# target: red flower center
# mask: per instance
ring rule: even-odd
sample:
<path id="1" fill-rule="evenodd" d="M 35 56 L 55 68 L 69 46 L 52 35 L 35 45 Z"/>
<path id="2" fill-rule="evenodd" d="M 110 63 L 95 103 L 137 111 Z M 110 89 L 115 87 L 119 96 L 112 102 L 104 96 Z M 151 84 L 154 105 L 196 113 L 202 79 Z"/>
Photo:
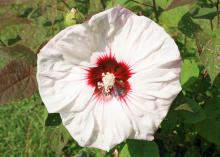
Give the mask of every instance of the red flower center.
<path id="1" fill-rule="evenodd" d="M 118 98 L 123 99 L 127 94 L 130 90 L 130 85 L 128 81 L 132 74 L 131 70 L 128 64 L 122 61 L 117 61 L 115 57 L 110 54 L 111 55 L 104 55 L 98 58 L 96 62 L 96 66 L 88 69 L 87 71 L 87 75 L 88 85 L 95 87 L 95 95 L 98 96 L 103 96 L 103 98 L 115 96 L 116 97 L 120 97 Z"/>

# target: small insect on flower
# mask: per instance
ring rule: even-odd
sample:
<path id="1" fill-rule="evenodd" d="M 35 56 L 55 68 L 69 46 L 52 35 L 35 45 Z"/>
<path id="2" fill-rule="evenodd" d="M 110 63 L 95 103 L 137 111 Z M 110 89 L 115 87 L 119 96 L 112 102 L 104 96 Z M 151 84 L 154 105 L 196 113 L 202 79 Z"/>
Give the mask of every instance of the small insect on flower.
<path id="1" fill-rule="evenodd" d="M 68 130 L 72 136 L 81 146 L 96 147 L 107 151 L 128 138 L 135 139 L 154 140 L 153 135 L 166 115 L 172 102 L 175 98 L 181 89 L 179 79 L 181 60 L 179 50 L 172 38 L 158 25 L 147 17 L 142 16 L 138 16 L 126 9 L 121 7 L 115 7 L 97 14 L 93 16 L 90 20 L 84 23 L 68 27 L 59 33 L 53 38 L 43 47 L 38 55 L 37 70 L 37 77 L 40 95 L 49 113 L 59 112 L 64 125 Z"/>

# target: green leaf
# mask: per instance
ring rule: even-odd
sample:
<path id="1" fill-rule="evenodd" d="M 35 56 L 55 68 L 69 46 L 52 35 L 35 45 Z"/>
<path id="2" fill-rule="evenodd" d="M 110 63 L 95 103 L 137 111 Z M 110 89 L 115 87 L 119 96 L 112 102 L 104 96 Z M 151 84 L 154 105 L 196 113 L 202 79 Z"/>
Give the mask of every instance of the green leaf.
<path id="1" fill-rule="evenodd" d="M 90 0 L 90 4 L 88 5 L 93 6 L 89 8 L 88 13 L 91 14 L 95 14 L 99 12 L 103 11 L 103 5 L 105 5 L 104 2 L 104 0 L 100 1 L 95 0 L 94 2 L 94 0 L 92 1 Z"/>
<path id="2" fill-rule="evenodd" d="M 220 103 L 220 98 L 216 97 L 218 98 L 214 98 L 209 101 L 207 101 L 207 103 L 204 107 L 204 109 L 208 117 L 214 119 L 212 120 L 216 120 L 219 116 L 220 118 L 220 108 L 219 101 Z"/>
<path id="3" fill-rule="evenodd" d="M 199 69 L 195 61 L 193 60 L 185 59 L 183 62 L 181 69 L 181 76 L 180 81 L 181 79 L 181 85 L 184 87 L 182 88 L 186 88 L 193 84 L 197 79 L 199 75 Z"/>
<path id="4" fill-rule="evenodd" d="M 1 31 L 0 32 L 0 39 L 3 47 L 4 46 L 10 46 L 15 44 L 21 40 L 20 35 L 19 37 L 20 31 L 21 33 L 23 29 L 21 25 L 10 25 L 12 26 L 4 27 L 5 28 Z"/>
<path id="5" fill-rule="evenodd" d="M 177 110 L 182 110 L 190 112 L 194 112 L 193 111 L 190 105 L 188 104 L 182 104 L 180 105 L 174 109 Z"/>
<path id="6" fill-rule="evenodd" d="M 111 0 L 113 1 L 109 1 L 107 4 L 107 9 L 110 8 L 114 7 L 118 5 L 124 6 L 126 3 L 130 1 L 131 0 Z"/>
<path id="7" fill-rule="evenodd" d="M 184 157 L 197 157 L 201 156 L 200 151 L 199 153 L 199 148 L 195 146 L 193 146 L 189 148 L 184 155 Z"/>
<path id="8" fill-rule="evenodd" d="M 178 24 L 178 29 L 188 37 L 193 38 L 195 33 L 196 33 L 201 30 L 200 26 L 193 21 L 190 14 L 188 13 L 186 13 L 181 19 Z"/>
<path id="9" fill-rule="evenodd" d="M 211 79 L 212 84 L 218 74 L 220 73 L 220 62 L 218 58 L 220 55 L 220 29 L 217 29 L 217 30 L 213 32 L 209 32 L 201 31 L 195 35 L 196 37 L 196 41 L 199 54 L 199 58 L 201 62 L 205 67 Z"/>
<path id="10" fill-rule="evenodd" d="M 213 8 L 198 8 L 198 10 L 197 10 L 195 15 L 193 15 L 193 18 L 204 19 L 206 19 L 213 20 L 216 16 L 220 14 L 220 11 L 215 11 L 215 9 Z"/>
<path id="11" fill-rule="evenodd" d="M 83 13 L 83 14 L 87 14 L 90 7 L 90 0 L 77 0 L 75 1 L 76 5 L 76 8 L 80 10 L 79 11 Z"/>
<path id="12" fill-rule="evenodd" d="M 107 6 L 107 8 L 111 8 L 119 5 L 124 7 L 128 9 L 137 14 L 141 14 L 149 17 L 150 16 L 152 15 L 153 8 L 152 1 L 149 2 L 144 0 L 114 0 L 112 1 L 108 1 Z"/>
<path id="13" fill-rule="evenodd" d="M 168 10 L 181 6 L 188 4 L 190 4 L 196 1 L 197 0 L 173 0 L 171 4 L 165 9 Z"/>
<path id="14" fill-rule="evenodd" d="M 156 2 L 157 6 L 163 8 L 163 9 L 167 8 L 167 6 L 173 1 L 171 0 L 156 0 Z M 149 0 L 151 1 L 153 0 Z"/>
<path id="15" fill-rule="evenodd" d="M 197 124 L 196 127 L 198 131 L 199 135 L 200 135 L 204 138 L 210 142 L 214 143 L 218 145 L 220 145 L 220 119 L 216 120 L 207 119 Z"/>
<path id="16" fill-rule="evenodd" d="M 33 66 L 24 61 L 20 60 L 11 61 L 6 67 L 4 67 L 0 72 L 0 85 L 1 83 L 0 90 L 0 104 L 8 103 L 8 102 L 21 99 L 32 96 L 37 89 L 37 87 L 35 75 L 35 71 Z"/>
<path id="17" fill-rule="evenodd" d="M 186 14 L 189 10 L 189 7 L 188 6 L 184 6 L 179 8 L 174 8 L 174 9 L 162 12 L 161 16 L 159 18 L 160 22 L 167 27 L 177 27 L 180 20 L 181 20 L 182 16 Z"/>
<path id="18" fill-rule="evenodd" d="M 39 49 L 42 45 L 43 44 L 48 41 L 50 37 L 49 36 L 49 30 L 42 26 L 36 25 L 32 25 L 32 27 L 28 27 L 23 31 L 22 32 L 20 35 L 21 39 L 22 39 L 20 43 L 23 45 L 28 45 L 29 48 L 36 53 L 37 53 Z"/>
<path id="19" fill-rule="evenodd" d="M 195 101 L 192 99 L 188 98 L 184 98 L 184 104 L 182 104 L 176 108 L 174 109 L 178 111 L 179 115 L 185 123 L 187 123 L 192 124 L 197 123 L 205 119 L 206 117 L 206 115 L 204 111 L 200 105 Z"/>
<path id="20" fill-rule="evenodd" d="M 162 121 L 161 125 L 162 131 L 168 133 L 172 132 L 174 128 L 175 128 L 179 121 L 179 117 L 180 118 L 175 110 L 170 110 L 167 115 L 165 119 Z"/>
<path id="21" fill-rule="evenodd" d="M 159 157 L 159 151 L 158 147 L 156 143 L 152 141 L 135 140 L 127 140 L 127 141 L 120 153 L 119 157 Z"/>
<path id="22" fill-rule="evenodd" d="M 129 152 L 128 148 L 128 144 L 125 144 L 123 148 L 120 153 L 120 156 L 125 157 L 132 157 L 130 153 Z"/>
<path id="23" fill-rule="evenodd" d="M 59 113 L 49 113 L 45 122 L 45 126 L 56 126 L 61 124 L 62 122 L 61 118 Z"/>

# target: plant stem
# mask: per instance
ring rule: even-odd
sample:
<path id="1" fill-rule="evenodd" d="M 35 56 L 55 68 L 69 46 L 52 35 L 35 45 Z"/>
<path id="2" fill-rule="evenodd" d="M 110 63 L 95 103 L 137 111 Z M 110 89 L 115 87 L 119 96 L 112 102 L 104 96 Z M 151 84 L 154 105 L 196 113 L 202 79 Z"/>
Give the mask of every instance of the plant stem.
<path id="1" fill-rule="evenodd" d="M 210 20 L 210 25 L 212 32 L 213 30 L 213 22 L 211 18 Z"/>
<path id="2" fill-rule="evenodd" d="M 219 12 L 220 14 L 219 9 L 219 0 L 217 0 L 216 4 L 217 16 L 217 27 L 219 27 L 220 21 L 220 17 Z"/>
<path id="3" fill-rule="evenodd" d="M 186 48 L 187 41 L 187 37 L 188 36 L 184 35 L 184 44 Z"/>
<path id="4" fill-rule="evenodd" d="M 214 6 L 214 2 L 211 0 L 208 1 Z"/>
<path id="5" fill-rule="evenodd" d="M 25 145 L 24 152 L 24 156 L 27 157 L 29 156 L 29 150 L 28 152 L 29 148 L 29 144 L 30 140 L 29 141 L 30 134 L 31 122 L 29 122 L 26 132 L 25 139 Z"/>
<path id="6" fill-rule="evenodd" d="M 101 0 L 101 4 L 104 10 L 106 7 L 104 0 Z"/>
<path id="7" fill-rule="evenodd" d="M 0 39 L 0 46 L 7 46 L 4 42 Z"/>
<path id="8" fill-rule="evenodd" d="M 153 5 L 154 13 L 156 20 L 157 23 L 159 23 L 159 18 L 158 17 L 157 10 L 156 1 L 155 0 L 151 0 L 153 1 Z"/>

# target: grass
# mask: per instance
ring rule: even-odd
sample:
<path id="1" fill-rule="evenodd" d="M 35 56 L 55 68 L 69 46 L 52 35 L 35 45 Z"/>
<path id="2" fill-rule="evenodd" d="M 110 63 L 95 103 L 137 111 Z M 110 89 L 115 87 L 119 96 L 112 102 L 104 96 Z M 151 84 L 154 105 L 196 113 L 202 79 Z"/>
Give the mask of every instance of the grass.
<path id="1" fill-rule="evenodd" d="M 45 126 L 45 121 L 47 117 L 47 111 L 41 100 L 39 95 L 37 94 L 28 99 L 25 99 L 17 102 L 6 104 L 0 106 L 0 157 L 97 157 L 108 157 L 109 153 L 106 154 L 105 152 L 98 149 L 92 148 L 83 148 L 78 145 L 72 138 L 67 131 L 62 125 L 56 126 Z"/>
<path id="2" fill-rule="evenodd" d="M 7 104 L 0 106 L 0 156 L 3 157 L 44 157 L 44 156 L 48 157 L 63 156 L 63 152 L 62 150 L 69 136 L 69 135 L 62 125 L 55 127 L 45 127 L 44 122 L 47 116 L 47 112 L 45 108 L 42 104 L 39 96 L 37 94 L 32 97 L 28 99 L 23 100 L 19 102 Z"/>

